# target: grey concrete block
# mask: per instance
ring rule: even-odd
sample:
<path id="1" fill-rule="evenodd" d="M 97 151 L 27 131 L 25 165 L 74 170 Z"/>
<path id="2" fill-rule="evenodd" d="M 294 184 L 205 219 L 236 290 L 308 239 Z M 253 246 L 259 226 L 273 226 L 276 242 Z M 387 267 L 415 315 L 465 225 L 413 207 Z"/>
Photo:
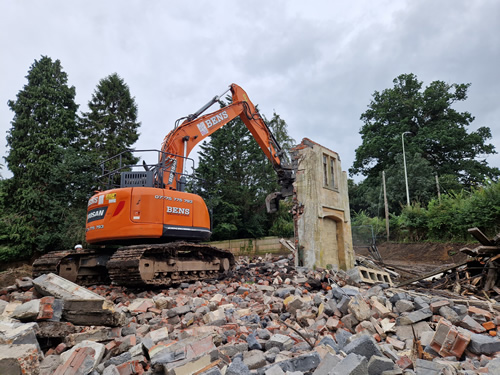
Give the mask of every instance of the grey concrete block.
<path id="1" fill-rule="evenodd" d="M 415 366 L 415 371 L 416 375 L 441 375 L 443 370 L 446 366 L 443 365 L 436 362 L 424 360 L 422 359 L 416 359 Z"/>
<path id="2" fill-rule="evenodd" d="M 92 325 L 115 326 L 124 326 L 126 317 L 125 314 L 117 312 L 113 303 L 107 300 L 85 299 L 72 299 L 64 301 L 63 317 L 65 320 L 77 325 L 82 325 L 87 326 Z"/>
<path id="3" fill-rule="evenodd" d="M 232 358 L 238 354 L 249 350 L 248 345 L 247 343 L 237 343 L 235 344 L 229 344 L 222 346 L 219 347 L 219 351 L 224 354 Z M 279 353 L 279 348 L 278 351 Z"/>
<path id="4" fill-rule="evenodd" d="M 431 317 L 432 317 L 433 314 L 430 309 L 426 308 L 425 308 L 406 314 L 408 315 L 401 316 L 396 319 L 396 324 L 399 325 L 409 325 L 417 323 L 417 322 L 425 320 Z"/>
<path id="5" fill-rule="evenodd" d="M 254 370 L 265 366 L 267 363 L 263 352 L 259 350 L 250 350 L 252 351 L 245 352 L 243 355 L 243 361 L 245 365 L 247 365 L 250 370 Z"/>
<path id="6" fill-rule="evenodd" d="M 283 360 L 278 362 L 274 365 L 269 365 L 262 368 L 257 369 L 257 375 L 264 375 L 268 369 L 278 364 L 284 372 L 289 372 L 300 371 L 304 373 L 309 372 L 317 368 L 321 361 L 321 358 L 317 352 L 314 351 L 309 353 L 296 357 L 289 359 Z"/>
<path id="7" fill-rule="evenodd" d="M 344 324 L 345 328 L 349 329 L 350 331 L 354 331 L 354 328 L 359 322 L 354 315 L 355 314 L 350 313 L 345 315 L 341 318 L 341 322 Z"/>
<path id="8" fill-rule="evenodd" d="M 362 321 L 367 320 L 371 317 L 371 309 L 370 305 L 366 302 L 360 294 L 352 297 L 348 304 L 348 308 L 354 315 L 358 321 Z"/>
<path id="9" fill-rule="evenodd" d="M 350 353 L 338 364 L 334 367 L 330 373 L 330 375 L 368 375 L 368 362 L 366 357 L 352 353 Z"/>
<path id="10" fill-rule="evenodd" d="M 399 292 L 401 293 L 396 293 L 392 296 L 390 297 L 389 301 L 394 305 L 397 301 L 402 300 L 410 300 L 411 302 L 412 298 L 406 293 Z"/>
<path id="11" fill-rule="evenodd" d="M 415 303 L 415 309 L 418 310 L 425 308 L 429 308 L 430 304 L 430 299 L 426 297 L 420 296 L 413 298 L 414 305 Z"/>
<path id="12" fill-rule="evenodd" d="M 20 345 L 25 344 L 30 345 L 34 345 L 41 354 L 41 350 L 36 336 L 37 329 L 38 327 L 36 323 L 20 323 L 14 321 L 10 322 L 0 322 L 0 345 Z"/>
<path id="13" fill-rule="evenodd" d="M 460 321 L 461 320 L 459 316 L 455 310 L 452 307 L 448 306 L 442 306 L 439 310 L 439 315 L 440 315 L 452 323 L 452 324 L 457 325 Z"/>
<path id="14" fill-rule="evenodd" d="M 327 353 L 318 366 L 314 372 L 313 375 L 328 375 L 331 370 L 332 369 L 340 362 L 340 358 L 336 356 L 329 353 Z"/>
<path id="15" fill-rule="evenodd" d="M 12 318 L 17 319 L 23 321 L 34 321 L 39 314 L 40 306 L 40 299 L 35 299 L 24 303 L 16 307 L 16 308 L 11 316 Z"/>
<path id="16" fill-rule="evenodd" d="M 59 355 L 50 355 L 48 356 L 47 356 L 41 361 L 40 366 L 40 374 L 38 375 L 49 375 L 54 374 L 55 371 L 60 364 L 61 364 L 61 360 Z"/>
<path id="17" fill-rule="evenodd" d="M 276 364 L 267 369 L 264 374 L 267 375 L 285 375 L 285 373 L 281 368 L 280 366 Z"/>
<path id="18" fill-rule="evenodd" d="M 339 345 L 334 341 L 335 340 L 328 336 L 326 337 L 325 337 L 320 341 L 319 345 L 327 345 L 334 349 L 336 353 L 337 352 L 341 349 L 340 348 Z"/>
<path id="19" fill-rule="evenodd" d="M 496 337 L 492 337 L 484 335 L 476 334 L 471 334 L 471 340 L 469 344 L 468 348 L 472 353 L 490 355 L 496 352 L 500 352 L 500 340 Z"/>
<path id="20" fill-rule="evenodd" d="M 486 368 L 488 368 L 490 374 L 500 374 L 500 358 L 493 358 L 486 366 Z"/>
<path id="21" fill-rule="evenodd" d="M 293 339 L 290 337 L 285 335 L 279 334 L 275 334 L 265 343 L 265 347 L 266 351 L 274 347 L 278 347 L 281 350 L 289 350 L 293 347 L 294 343 Z"/>
<path id="22" fill-rule="evenodd" d="M 262 350 L 262 346 L 257 340 L 255 334 L 251 333 L 253 334 L 249 334 L 246 339 L 247 341 L 249 350 Z"/>
<path id="23" fill-rule="evenodd" d="M 343 349 L 346 354 L 350 354 L 352 353 L 366 357 L 368 359 L 374 356 L 382 356 L 382 353 L 374 339 L 370 336 L 366 335 L 362 335 L 351 342 L 347 345 Z"/>
<path id="24" fill-rule="evenodd" d="M 225 374 L 228 375 L 249 375 L 250 371 L 247 365 L 245 364 L 240 356 L 238 356 L 234 358 L 234 359 L 228 367 Z"/>
<path id="25" fill-rule="evenodd" d="M 344 295 L 343 294 L 337 303 L 337 308 L 343 315 L 347 314 L 348 310 L 348 306 L 350 299 L 350 297 Z"/>
<path id="26" fill-rule="evenodd" d="M 395 303 L 394 307 L 397 313 L 409 312 L 414 311 L 415 307 L 415 306 L 414 302 L 407 300 L 399 300 Z"/>
<path id="27" fill-rule="evenodd" d="M 463 318 L 457 325 L 466 329 L 472 331 L 476 333 L 481 333 L 486 331 L 484 327 L 471 317 L 469 315 L 465 315 Z"/>
<path id="28" fill-rule="evenodd" d="M 411 326 L 407 325 L 395 326 L 394 328 L 398 337 L 398 339 L 404 341 L 408 339 L 413 339 L 413 333 L 414 331 L 418 339 L 420 339 L 423 332 L 435 332 L 426 321 L 421 321 Z"/>
<path id="29" fill-rule="evenodd" d="M 353 334 L 343 329 L 339 329 L 335 334 L 335 339 L 340 349 L 343 349 L 347 344 L 350 337 L 354 335 Z"/>
<path id="30" fill-rule="evenodd" d="M 371 375 L 376 375 L 380 374 L 384 371 L 393 370 L 394 368 L 394 362 L 390 359 L 384 356 L 373 356 L 369 359 L 368 364 L 368 374 Z"/>
<path id="31" fill-rule="evenodd" d="M 72 299 L 93 300 L 105 300 L 105 298 L 93 292 L 59 276 L 52 273 L 42 275 L 33 280 L 34 287 L 40 294 L 54 296 L 54 297 L 66 300 Z"/>
<path id="32" fill-rule="evenodd" d="M 382 344 L 380 347 L 381 350 L 383 354 L 394 362 L 398 361 L 400 358 L 398 354 L 394 351 L 391 345 L 387 344 Z"/>
<path id="33" fill-rule="evenodd" d="M 392 286 L 393 284 L 390 276 L 387 272 L 361 266 L 357 266 L 347 271 L 348 276 L 355 282 L 360 283 L 362 282 L 372 284 L 380 283 L 384 283 L 388 284 Z"/>

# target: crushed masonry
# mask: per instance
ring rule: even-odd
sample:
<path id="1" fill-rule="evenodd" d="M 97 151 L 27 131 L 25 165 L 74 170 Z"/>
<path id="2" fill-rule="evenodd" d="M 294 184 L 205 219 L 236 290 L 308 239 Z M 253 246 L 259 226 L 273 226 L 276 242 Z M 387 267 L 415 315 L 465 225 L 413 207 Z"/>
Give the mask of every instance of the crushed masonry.
<path id="1" fill-rule="evenodd" d="M 161 290 L 130 290 L 123 287 L 99 285 L 84 288 L 67 281 L 62 283 L 53 275 L 45 275 L 33 280 L 23 280 L 20 286 L 9 286 L 0 290 L 0 373 L 61 374 L 139 374 L 198 375 L 239 374 L 267 375 L 296 374 L 467 374 L 500 373 L 500 304 L 492 298 L 469 298 L 444 290 L 424 290 L 413 286 L 396 287 L 391 275 L 359 265 L 357 275 L 340 270 L 312 269 L 295 266 L 293 256 L 286 257 L 240 258 L 232 276 L 224 280 L 187 283 Z M 363 272 L 374 273 L 367 277 Z"/>

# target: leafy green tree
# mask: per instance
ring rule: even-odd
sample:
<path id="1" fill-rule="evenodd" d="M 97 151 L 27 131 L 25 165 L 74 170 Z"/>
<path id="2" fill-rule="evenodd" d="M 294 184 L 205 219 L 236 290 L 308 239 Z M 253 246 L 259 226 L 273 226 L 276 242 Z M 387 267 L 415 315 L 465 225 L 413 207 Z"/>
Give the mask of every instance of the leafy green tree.
<path id="1" fill-rule="evenodd" d="M 404 137 L 407 155 L 420 154 L 429 164 L 435 174 L 456 176 L 462 186 L 469 187 L 482 182 L 487 178 L 496 180 L 500 174 L 500 169 L 488 166 L 483 156 L 496 153 L 493 145 L 486 142 L 492 137 L 489 127 L 481 127 L 471 133 L 466 130 L 475 118 L 468 112 L 460 112 L 453 108 L 453 103 L 467 100 L 467 90 L 471 84 L 450 84 L 440 81 L 434 81 L 422 91 L 422 84 L 414 74 L 402 74 L 393 81 L 394 87 L 381 92 L 375 91 L 373 98 L 367 110 L 360 116 L 364 124 L 360 131 L 363 143 L 356 150 L 356 155 L 353 167 L 349 170 L 353 174 L 361 174 L 370 179 L 377 179 L 382 170 L 386 170 L 396 164 L 396 156 L 402 154 L 402 134 L 407 133 Z"/>
<path id="2" fill-rule="evenodd" d="M 195 173 L 197 180 L 191 186 L 192 191 L 202 196 L 212 212 L 213 230 L 212 239 L 258 238 L 269 234 L 270 228 L 273 228 L 273 234 L 280 233 L 290 233 L 291 216 L 284 208 L 274 215 L 267 214 L 265 206 L 265 197 L 270 193 L 279 189 L 276 176 L 271 164 L 239 117 L 238 117 L 210 136 L 210 142 L 205 141 L 201 144 L 200 161 Z M 280 144 L 291 145 L 294 141 L 289 136 L 286 130 L 286 123 L 275 113 L 268 125 Z M 273 226 L 274 221 L 280 221 Z"/>
<path id="3" fill-rule="evenodd" d="M 2 182 L 1 191 L 5 207 L 0 225 L 0 256 L 4 259 L 14 256 L 21 257 L 28 257 L 35 251 L 46 251 L 72 245 L 73 241 L 79 240 L 77 232 L 69 228 L 75 226 L 84 227 L 85 215 L 80 216 L 78 225 L 74 221 L 74 212 L 84 206 L 87 198 L 77 190 L 79 186 L 87 184 L 86 161 L 79 153 L 77 146 L 79 138 L 79 130 L 77 124 L 77 113 L 78 106 L 75 102 L 75 87 L 69 87 L 67 75 L 63 70 L 59 60 L 54 61 L 45 55 L 34 61 L 26 77 L 28 82 L 18 94 L 16 100 L 9 100 L 8 104 L 14 115 L 7 137 L 9 152 L 5 159 L 14 177 Z"/>
<path id="4" fill-rule="evenodd" d="M 105 160 L 121 153 L 121 165 L 134 165 L 138 162 L 138 158 L 134 157 L 129 148 L 137 141 L 139 135 L 138 130 L 141 124 L 137 120 L 138 109 L 135 98 L 131 96 L 129 87 L 117 73 L 114 73 L 100 80 L 88 104 L 89 111 L 82 113 L 80 123 L 83 134 L 82 149 L 92 155 L 92 163 L 97 167 L 95 174 L 100 175 L 99 164 Z M 116 159 L 106 165 L 107 169 L 111 170 L 118 167 L 120 160 Z"/>
<path id="5" fill-rule="evenodd" d="M 435 177 L 428 161 L 421 157 L 419 153 L 408 154 L 406 158 L 409 196 L 411 201 L 426 204 L 437 195 L 435 181 Z M 395 160 L 395 164 L 389 167 L 386 171 L 386 188 L 388 203 L 390 208 L 390 212 L 400 212 L 402 206 L 407 205 L 406 188 L 403 159 L 402 155 L 396 155 Z"/>

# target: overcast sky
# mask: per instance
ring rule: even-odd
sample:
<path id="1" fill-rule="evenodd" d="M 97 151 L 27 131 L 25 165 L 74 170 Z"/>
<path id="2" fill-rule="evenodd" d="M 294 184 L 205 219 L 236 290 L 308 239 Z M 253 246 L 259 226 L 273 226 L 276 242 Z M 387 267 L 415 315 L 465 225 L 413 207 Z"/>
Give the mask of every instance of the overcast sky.
<path id="1" fill-rule="evenodd" d="M 14 116 L 7 105 L 27 83 L 26 76 L 31 65 L 43 55 L 60 60 L 71 86 L 75 86 L 80 111 L 87 111 L 87 104 L 100 79 L 117 72 L 127 83 L 139 109 L 140 137 L 135 148 L 159 148 L 164 136 L 171 130 L 176 119 L 194 112 L 214 96 L 220 94 L 232 83 L 239 84 L 268 119 L 275 112 L 287 122 L 290 135 L 298 142 L 307 137 L 339 153 L 344 171 L 352 166 L 356 149 L 360 144 L 361 115 L 367 108 L 374 92 L 393 87 L 392 80 L 402 73 L 414 73 L 425 86 L 436 79 L 450 83 L 471 83 L 468 100 L 457 109 L 471 113 L 476 117 L 470 131 L 482 126 L 490 127 L 494 137 L 490 140 L 500 152 L 500 1 L 438 0 L 287 1 L 283 0 L 263 1 L 169 1 L 145 0 L 69 1 L 1 0 L 0 8 L 0 164 L 6 154 L 6 133 Z M 491 166 L 500 167 L 500 155 L 487 158 Z M 4 168 L 0 173 L 4 178 L 12 175 Z"/>

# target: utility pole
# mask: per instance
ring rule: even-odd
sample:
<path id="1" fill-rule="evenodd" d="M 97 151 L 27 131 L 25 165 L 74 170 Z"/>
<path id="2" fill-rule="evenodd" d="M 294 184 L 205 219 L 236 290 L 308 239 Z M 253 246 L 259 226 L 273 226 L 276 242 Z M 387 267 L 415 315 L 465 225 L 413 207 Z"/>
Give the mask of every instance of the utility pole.
<path id="1" fill-rule="evenodd" d="M 389 231 L 389 214 L 387 198 L 386 191 L 385 175 L 385 171 L 382 171 L 383 187 L 384 200 L 385 212 L 386 225 L 387 241 L 389 241 L 390 232 Z"/>
<path id="2" fill-rule="evenodd" d="M 410 132 L 405 132 L 401 134 L 402 142 L 403 155 L 404 169 L 405 181 L 406 189 L 407 205 L 409 208 L 410 204 L 409 192 L 408 181 L 407 173 L 406 160 L 405 154 L 404 135 L 406 134 L 410 134 Z"/>

